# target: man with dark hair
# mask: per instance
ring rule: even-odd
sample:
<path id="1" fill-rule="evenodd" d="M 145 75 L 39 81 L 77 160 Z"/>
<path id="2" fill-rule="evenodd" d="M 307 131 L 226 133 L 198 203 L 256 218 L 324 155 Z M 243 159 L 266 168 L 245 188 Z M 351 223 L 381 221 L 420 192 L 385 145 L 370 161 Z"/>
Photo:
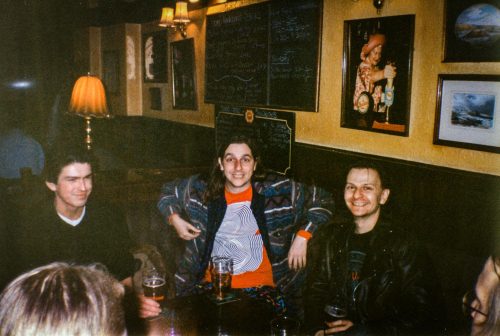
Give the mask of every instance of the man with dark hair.
<path id="1" fill-rule="evenodd" d="M 416 239 L 394 226 L 382 217 L 381 208 L 388 200 L 390 190 L 387 186 L 384 171 L 372 163 L 361 162 L 349 168 L 344 191 L 344 200 L 353 217 L 353 222 L 329 226 L 323 233 L 324 238 L 311 261 L 305 288 L 305 324 L 309 333 L 315 335 L 327 335 L 342 332 L 342 335 L 374 335 L 427 334 L 438 329 L 441 316 L 438 311 L 436 296 L 435 280 L 430 263 Z M 336 304 L 347 313 L 336 320 L 327 321 L 325 311 L 331 311 Z"/>
<path id="2" fill-rule="evenodd" d="M 32 206 L 27 206 L 22 210 L 17 225 L 10 225 L 12 250 L 15 257 L 13 267 L 17 274 L 41 265 L 56 261 L 84 263 L 99 262 L 105 265 L 113 275 L 124 283 L 131 285 L 131 276 L 134 271 L 134 260 L 129 250 L 131 246 L 126 222 L 122 213 L 90 199 L 93 186 L 93 159 L 85 148 L 70 147 L 57 147 L 47 155 L 47 163 L 45 169 L 45 184 L 54 196 Z"/>

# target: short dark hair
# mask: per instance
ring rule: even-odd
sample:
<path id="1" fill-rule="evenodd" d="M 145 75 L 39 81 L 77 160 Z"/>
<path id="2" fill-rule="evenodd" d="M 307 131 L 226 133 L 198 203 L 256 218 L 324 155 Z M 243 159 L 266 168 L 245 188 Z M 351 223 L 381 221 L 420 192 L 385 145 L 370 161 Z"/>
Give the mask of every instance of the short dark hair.
<path id="1" fill-rule="evenodd" d="M 50 149 L 46 156 L 46 160 L 44 172 L 45 181 L 57 184 L 58 178 L 64 167 L 74 163 L 87 163 L 91 165 L 91 167 L 95 168 L 95 158 L 91 151 L 87 150 L 83 145 L 59 145 Z"/>
<path id="2" fill-rule="evenodd" d="M 102 335 L 122 336 L 126 330 L 124 312 L 122 304 L 124 293 L 124 286 L 108 273 L 104 265 L 100 264 L 94 264 L 86 266 L 55 262 L 24 273 L 11 282 L 4 290 L 0 296 L 0 335 L 7 335 Z"/>
<path id="3" fill-rule="evenodd" d="M 371 169 L 377 172 L 379 176 L 381 183 L 382 188 L 385 189 L 390 189 L 391 183 L 390 178 L 385 170 L 382 166 L 377 163 L 373 161 L 363 160 L 354 163 L 349 166 L 346 172 L 345 176 L 348 177 L 347 176 L 352 169 Z"/>

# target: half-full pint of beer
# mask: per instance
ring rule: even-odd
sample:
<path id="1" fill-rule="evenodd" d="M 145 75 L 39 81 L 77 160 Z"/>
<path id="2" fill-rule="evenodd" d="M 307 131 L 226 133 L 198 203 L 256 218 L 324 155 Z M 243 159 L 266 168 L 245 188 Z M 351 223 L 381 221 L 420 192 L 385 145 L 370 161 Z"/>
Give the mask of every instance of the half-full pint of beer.
<path id="1" fill-rule="evenodd" d="M 231 285 L 231 273 L 224 273 L 212 272 L 211 276 L 215 294 L 217 300 L 221 300 L 225 298 L 230 291 Z"/>
<path id="2" fill-rule="evenodd" d="M 143 290 L 145 296 L 154 300 L 160 303 L 160 304 L 164 302 L 165 298 L 166 288 L 166 282 L 164 278 L 158 277 L 152 277 L 148 278 L 143 278 Z"/>

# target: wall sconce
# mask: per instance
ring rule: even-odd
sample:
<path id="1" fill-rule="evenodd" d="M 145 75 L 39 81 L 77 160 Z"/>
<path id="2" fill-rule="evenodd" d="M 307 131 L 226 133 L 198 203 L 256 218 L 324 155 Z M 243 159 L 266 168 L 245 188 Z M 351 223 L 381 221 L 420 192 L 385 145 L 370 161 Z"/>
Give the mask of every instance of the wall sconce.
<path id="1" fill-rule="evenodd" d="M 180 30 L 179 31 L 184 39 L 187 35 L 186 26 L 190 21 L 188 14 L 187 1 L 177 1 L 174 15 L 174 9 L 167 7 L 162 8 L 162 15 L 160 21 L 159 26 L 169 28 L 174 28 L 174 31 Z"/>
<path id="2" fill-rule="evenodd" d="M 81 76 L 75 83 L 70 100 L 69 112 L 75 114 L 84 118 L 86 122 L 86 135 L 85 142 L 89 151 L 92 143 L 91 134 L 91 126 L 90 121 L 92 117 L 99 118 L 109 117 L 104 87 L 101 81 L 98 77 L 89 75 L 85 76 Z"/>
<path id="3" fill-rule="evenodd" d="M 162 13 L 160 21 L 158 25 L 161 27 L 170 28 L 175 28 L 175 24 L 173 20 L 174 18 L 174 9 L 169 7 L 163 7 L 162 9 Z"/>
<path id="4" fill-rule="evenodd" d="M 382 8 L 384 4 L 384 0 L 373 0 L 373 5 L 376 9 L 378 14 L 380 15 L 381 13 Z M 358 2 L 358 0 L 351 0 L 354 2 Z"/>
<path id="5" fill-rule="evenodd" d="M 380 16 L 381 10 L 384 4 L 384 0 L 373 0 L 373 4 L 374 6 L 377 10 L 377 14 L 379 14 Z"/>

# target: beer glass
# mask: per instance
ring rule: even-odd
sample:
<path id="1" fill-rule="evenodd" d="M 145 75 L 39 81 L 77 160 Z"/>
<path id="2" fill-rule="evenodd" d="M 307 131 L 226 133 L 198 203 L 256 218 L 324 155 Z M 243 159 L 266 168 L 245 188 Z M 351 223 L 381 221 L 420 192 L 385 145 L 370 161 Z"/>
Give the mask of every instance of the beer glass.
<path id="1" fill-rule="evenodd" d="M 155 268 L 148 268 L 143 271 L 142 278 L 142 283 L 143 291 L 145 296 L 154 300 L 163 305 L 166 295 L 166 283 L 164 275 L 159 271 Z"/>
<path id="2" fill-rule="evenodd" d="M 326 304 L 324 308 L 325 318 L 325 322 L 333 322 L 338 320 L 345 319 L 347 316 L 347 309 L 343 306 L 336 304 Z"/>
<path id="3" fill-rule="evenodd" d="M 299 335 L 300 329 L 300 325 L 299 321 L 287 316 L 279 316 L 271 321 L 271 336 L 295 336 Z"/>
<path id="4" fill-rule="evenodd" d="M 231 281 L 233 270 L 232 259 L 225 257 L 213 256 L 210 263 L 210 268 L 211 278 L 214 290 L 215 296 L 217 300 L 221 300 L 225 299 L 228 295 L 230 291 L 231 285 Z"/>
<path id="5" fill-rule="evenodd" d="M 327 335 L 326 330 L 330 329 L 326 323 L 344 319 L 347 318 L 348 313 L 347 310 L 347 300 L 341 296 L 337 296 L 324 306 L 324 319 L 325 323 L 324 330 L 324 334 Z M 340 332 L 335 334 L 340 336 L 345 334 L 344 332 Z"/>

